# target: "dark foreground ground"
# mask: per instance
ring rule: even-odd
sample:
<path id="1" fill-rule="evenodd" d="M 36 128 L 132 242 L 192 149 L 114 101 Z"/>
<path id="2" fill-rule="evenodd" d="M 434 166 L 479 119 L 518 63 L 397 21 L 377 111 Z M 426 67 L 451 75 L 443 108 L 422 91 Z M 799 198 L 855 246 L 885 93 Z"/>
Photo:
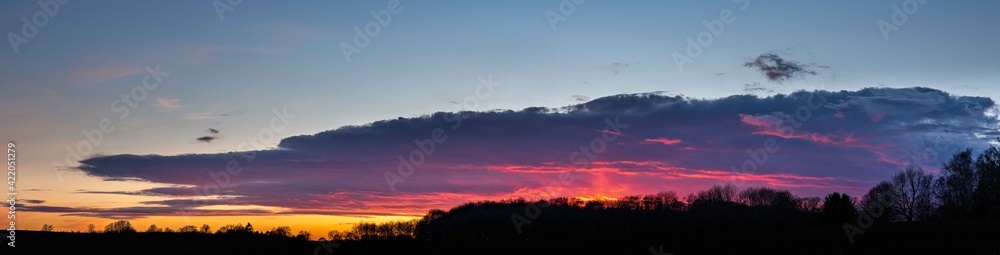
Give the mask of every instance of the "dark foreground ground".
<path id="1" fill-rule="evenodd" d="M 479 255 L 494 254 L 699 254 L 1000 254 L 1000 221 L 977 221 L 958 223 L 886 223 L 874 225 L 851 244 L 842 228 L 837 226 L 800 228 L 768 233 L 738 233 L 689 235 L 673 239 L 657 238 L 620 240 L 613 237 L 597 240 L 560 241 L 556 242 L 482 243 L 445 244 L 412 241 L 323 243 L 279 238 L 194 234 L 141 233 L 125 235 L 103 234 L 80 234 L 52 232 L 17 231 L 15 248 L 4 245 L 2 254 L 310 254 L 475 254 Z M 650 251 L 651 246 L 656 253 Z"/>

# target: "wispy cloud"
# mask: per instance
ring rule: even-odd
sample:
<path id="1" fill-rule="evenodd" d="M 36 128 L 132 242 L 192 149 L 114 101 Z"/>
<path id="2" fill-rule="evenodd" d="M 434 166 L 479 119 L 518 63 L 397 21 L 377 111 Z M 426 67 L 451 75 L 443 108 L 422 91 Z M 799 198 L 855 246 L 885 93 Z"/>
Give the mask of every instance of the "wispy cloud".
<path id="1" fill-rule="evenodd" d="M 213 112 L 198 112 L 194 113 L 187 113 L 183 114 L 183 118 L 187 120 L 201 120 L 215 118 L 219 117 L 219 115 Z"/>
<path id="2" fill-rule="evenodd" d="M 678 144 L 682 142 L 683 141 L 679 139 L 659 138 L 654 138 L 652 139 L 645 139 L 644 142 L 651 143 L 656 143 L 669 146 Z"/>
<path id="3" fill-rule="evenodd" d="M 141 73 L 145 71 L 142 66 L 120 66 L 116 67 L 110 66 L 104 66 L 100 67 L 94 67 L 81 69 L 73 71 L 67 77 L 71 83 L 80 86 L 92 85 L 109 81 L 135 74 Z"/>
<path id="4" fill-rule="evenodd" d="M 571 99 L 576 102 L 585 102 L 591 100 L 591 98 L 586 96 L 580 95 L 574 95 L 570 97 L 572 98 Z"/>
<path id="5" fill-rule="evenodd" d="M 183 108 L 178 99 L 170 98 L 163 96 L 157 96 L 156 101 L 154 105 L 157 109 L 163 112 L 167 112 L 178 109 Z"/>
<path id="6" fill-rule="evenodd" d="M 774 93 L 775 91 L 774 89 L 766 87 L 762 85 L 758 82 L 753 82 L 755 83 L 749 83 L 744 85 L 743 93 L 748 94 L 755 94 L 759 92 L 761 92 L 767 94 Z"/>

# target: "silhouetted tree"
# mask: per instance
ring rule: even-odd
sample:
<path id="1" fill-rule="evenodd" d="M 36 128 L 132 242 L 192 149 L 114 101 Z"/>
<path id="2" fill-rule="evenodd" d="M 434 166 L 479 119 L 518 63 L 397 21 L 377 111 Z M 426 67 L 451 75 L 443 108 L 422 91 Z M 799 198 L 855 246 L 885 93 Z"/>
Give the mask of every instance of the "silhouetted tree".
<path id="1" fill-rule="evenodd" d="M 200 232 L 203 233 L 211 233 L 211 227 L 207 224 L 203 224 L 200 228 Z"/>
<path id="2" fill-rule="evenodd" d="M 270 230 L 265 233 L 267 235 L 285 237 L 292 237 L 292 232 L 290 227 L 288 226 L 279 226 Z"/>
<path id="3" fill-rule="evenodd" d="M 739 193 L 739 201 L 745 205 L 752 207 L 772 207 L 781 208 L 787 210 L 793 210 L 798 208 L 800 202 L 788 191 L 782 191 L 764 187 L 759 187 L 755 188 L 749 188 L 744 190 Z"/>
<path id="4" fill-rule="evenodd" d="M 709 232 L 720 231 L 731 231 L 736 222 L 743 221 L 737 216 L 742 214 L 744 205 L 736 202 L 739 191 L 735 186 L 729 184 L 722 186 L 714 186 L 711 188 L 688 196 L 688 224 L 701 227 L 690 227 L 695 231 L 705 231 Z"/>
<path id="5" fill-rule="evenodd" d="M 825 199 L 822 207 L 824 217 L 828 223 L 832 223 L 839 224 L 852 221 L 857 217 L 857 211 L 855 208 L 855 202 L 853 198 L 848 195 L 835 192 L 836 193 L 829 194 Z"/>
<path id="6" fill-rule="evenodd" d="M 360 240 L 360 237 L 355 233 L 351 232 L 347 232 L 344 237 L 344 240 Z"/>
<path id="7" fill-rule="evenodd" d="M 87 233 L 95 233 L 97 232 L 96 229 L 95 225 L 91 224 L 88 224 L 87 229 Z"/>
<path id="8" fill-rule="evenodd" d="M 295 238 L 303 240 L 310 240 L 311 236 L 311 232 L 304 230 L 300 230 L 296 236 L 295 237 Z"/>
<path id="9" fill-rule="evenodd" d="M 704 203 L 727 202 L 734 202 L 736 198 L 738 192 L 738 188 L 729 184 L 722 186 L 714 186 L 708 190 L 702 191 L 694 195 L 688 196 L 688 203 Z"/>
<path id="10" fill-rule="evenodd" d="M 346 233 L 336 230 L 332 230 L 327 233 L 327 239 L 331 241 L 343 241 L 347 240 L 346 235 Z"/>
<path id="11" fill-rule="evenodd" d="M 819 197 L 806 197 L 799 199 L 799 209 L 805 212 L 812 213 L 818 213 L 822 212 L 822 207 L 820 203 L 824 200 Z"/>
<path id="12" fill-rule="evenodd" d="M 105 233 L 134 233 L 137 231 L 133 227 L 129 221 L 123 220 L 118 220 L 120 221 L 113 222 L 105 226 Z"/>
<path id="13" fill-rule="evenodd" d="M 941 204 L 940 211 L 943 217 L 950 218 L 966 218 L 972 215 L 974 206 L 975 191 L 978 183 L 971 149 L 967 149 L 953 156 L 943 167 L 941 171 L 941 175 L 937 180 L 935 184 L 936 191 L 935 193 Z"/>
<path id="14" fill-rule="evenodd" d="M 180 228 L 179 228 L 177 232 L 182 233 L 193 233 L 198 232 L 198 228 L 196 226 L 192 225 L 187 225 Z"/>
<path id="15" fill-rule="evenodd" d="M 172 228 L 168 227 L 167 227 L 163 229 L 163 232 L 166 233 L 174 233 L 174 230 Z"/>
<path id="16" fill-rule="evenodd" d="M 420 219 L 415 227 L 416 229 L 414 234 L 416 238 L 423 240 L 436 240 L 440 238 L 436 236 L 432 236 L 431 230 L 432 228 L 431 224 L 435 220 L 447 214 L 445 211 L 437 209 L 431 210 Z"/>
<path id="17" fill-rule="evenodd" d="M 359 222 L 353 226 L 352 231 L 356 233 L 359 236 L 360 240 L 379 240 L 378 232 L 377 228 L 377 224 L 373 223 L 363 222 Z"/>
<path id="18" fill-rule="evenodd" d="M 228 224 L 221 227 L 216 231 L 216 234 L 224 234 L 245 235 L 250 235 L 255 233 L 251 231 L 253 226 L 248 223 L 247 225 L 235 224 Z"/>
<path id="19" fill-rule="evenodd" d="M 163 231 L 163 230 L 159 228 L 154 224 L 153 224 L 149 226 L 149 228 L 145 231 L 148 233 L 164 232 Z"/>
<path id="20" fill-rule="evenodd" d="M 678 211 L 684 209 L 685 205 L 673 191 L 663 192 L 653 195 L 643 196 L 641 202 L 643 210 L 664 211 Z M 574 200 L 563 198 L 566 205 L 574 205 Z"/>
<path id="21" fill-rule="evenodd" d="M 595 210 L 602 209 L 606 207 L 604 201 L 600 200 L 593 200 L 589 201 L 585 201 L 584 207 L 588 209 Z"/>
<path id="22" fill-rule="evenodd" d="M 731 185 L 714 187 L 688 196 L 689 205 L 681 202 L 673 192 L 665 192 L 653 195 L 629 196 L 607 200 L 583 200 L 575 198 L 555 198 L 547 200 L 533 201 L 518 199 L 472 202 L 457 206 L 447 211 L 433 210 L 415 224 L 416 239 L 437 242 L 511 241 L 544 241 L 661 236 L 665 234 L 687 235 L 693 232 L 708 233 L 782 228 L 804 224 L 815 224 L 821 215 L 815 212 L 819 199 L 811 199 L 813 211 L 801 210 L 810 204 L 786 191 L 763 188 L 754 188 L 742 191 Z M 359 223 L 349 233 L 354 233 L 362 240 L 383 240 L 387 238 L 409 238 L 405 235 L 395 237 L 399 232 L 386 232 L 393 228 L 387 224 Z"/>
<path id="23" fill-rule="evenodd" d="M 41 226 L 41 231 L 49 232 L 54 231 L 54 226 L 52 225 L 47 224 L 43 224 L 42 228 Z"/>
<path id="24" fill-rule="evenodd" d="M 1000 219 L 1000 149 L 992 145 L 982 153 L 977 159 L 975 163 L 978 181 L 976 189 L 974 193 L 975 203 L 974 207 L 976 216 L 989 219 Z"/>
<path id="25" fill-rule="evenodd" d="M 876 222 L 888 222 L 893 220 L 899 215 L 898 210 L 895 206 L 897 204 L 894 200 L 898 195 L 894 194 L 896 191 L 892 184 L 887 181 L 882 181 L 874 187 L 869 190 L 862 198 L 860 207 L 865 213 L 873 217 Z"/>
<path id="26" fill-rule="evenodd" d="M 930 217 L 934 209 L 932 184 L 933 176 L 924 173 L 922 169 L 912 168 L 912 167 L 895 175 L 891 180 L 892 185 L 895 191 L 891 193 L 896 196 L 893 200 L 895 211 L 907 222 L 925 220 Z"/>

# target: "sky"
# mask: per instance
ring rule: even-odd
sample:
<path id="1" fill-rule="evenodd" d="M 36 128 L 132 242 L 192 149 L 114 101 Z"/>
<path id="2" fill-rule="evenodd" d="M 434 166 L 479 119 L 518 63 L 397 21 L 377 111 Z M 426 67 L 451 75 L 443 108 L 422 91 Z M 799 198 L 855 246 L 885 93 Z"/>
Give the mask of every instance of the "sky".
<path id="1" fill-rule="evenodd" d="M 995 99 L 1000 95 L 1000 32 L 990 25 L 1000 24 L 995 1 L 578 1 L 156 1 L 43 1 L 0 2 L 0 30 L 6 38 L 0 49 L 0 135 L 17 145 L 18 226 L 32 230 L 51 223 L 58 230 L 79 230 L 125 218 L 140 226 L 222 225 L 250 221 L 260 230 L 285 225 L 319 234 L 360 221 L 404 220 L 473 200 L 549 196 L 611 197 L 674 190 L 683 195 L 721 183 L 783 188 L 802 196 L 821 196 L 836 191 L 856 196 L 906 166 L 918 165 L 934 173 L 947 156 L 966 147 L 981 148 L 997 137 Z M 772 53 L 765 63 L 787 63 L 774 80 L 767 77 L 777 71 L 752 62 Z"/>

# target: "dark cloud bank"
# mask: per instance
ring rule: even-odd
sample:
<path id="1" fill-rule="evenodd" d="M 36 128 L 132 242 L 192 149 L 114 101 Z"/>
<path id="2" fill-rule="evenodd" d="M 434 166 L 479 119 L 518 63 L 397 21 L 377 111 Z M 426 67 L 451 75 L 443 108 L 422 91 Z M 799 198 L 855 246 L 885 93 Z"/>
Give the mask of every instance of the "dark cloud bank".
<path id="1" fill-rule="evenodd" d="M 166 199 L 131 208 L 99 209 L 31 205 L 31 210 L 110 218 L 132 218 L 156 215 L 338 214 L 342 215 L 421 214 L 431 208 L 446 208 L 469 200 L 544 196 L 549 189 L 563 196 L 628 195 L 670 190 L 686 193 L 725 181 L 737 181 L 744 186 L 773 186 L 816 197 L 836 190 L 858 195 L 868 187 L 910 164 L 935 170 L 951 153 L 967 147 L 981 148 L 999 135 L 996 118 L 988 113 L 996 105 L 990 98 L 958 96 L 930 88 L 871 88 L 858 91 L 799 92 L 762 98 L 746 94 L 711 100 L 652 94 L 614 95 L 558 109 L 532 108 L 515 111 L 437 113 L 421 117 L 384 120 L 361 126 L 347 126 L 311 135 L 287 137 L 273 150 L 217 154 L 101 156 L 83 160 L 79 169 L 89 175 L 114 180 L 137 180 L 162 183 L 164 187 L 140 191 L 124 191 L 117 194 L 162 197 Z M 435 131 L 444 138 L 392 191 L 385 173 L 397 173 L 401 160 L 427 146 Z M 283 207 L 287 210 L 212 211 L 197 208 L 206 205 L 254 205 Z M 584 166 L 570 156 L 581 148 L 596 149 L 604 144 L 603 153 L 593 153 L 592 163 Z M 780 148 L 762 161 L 752 152 L 772 140 Z M 733 173 L 755 158 L 756 171 L 749 174 Z M 562 173 L 572 173 L 572 183 L 552 186 Z M 606 129 L 609 119 L 628 126 L 618 132 Z M 592 143 L 604 135 L 617 137 L 612 142 Z"/>

